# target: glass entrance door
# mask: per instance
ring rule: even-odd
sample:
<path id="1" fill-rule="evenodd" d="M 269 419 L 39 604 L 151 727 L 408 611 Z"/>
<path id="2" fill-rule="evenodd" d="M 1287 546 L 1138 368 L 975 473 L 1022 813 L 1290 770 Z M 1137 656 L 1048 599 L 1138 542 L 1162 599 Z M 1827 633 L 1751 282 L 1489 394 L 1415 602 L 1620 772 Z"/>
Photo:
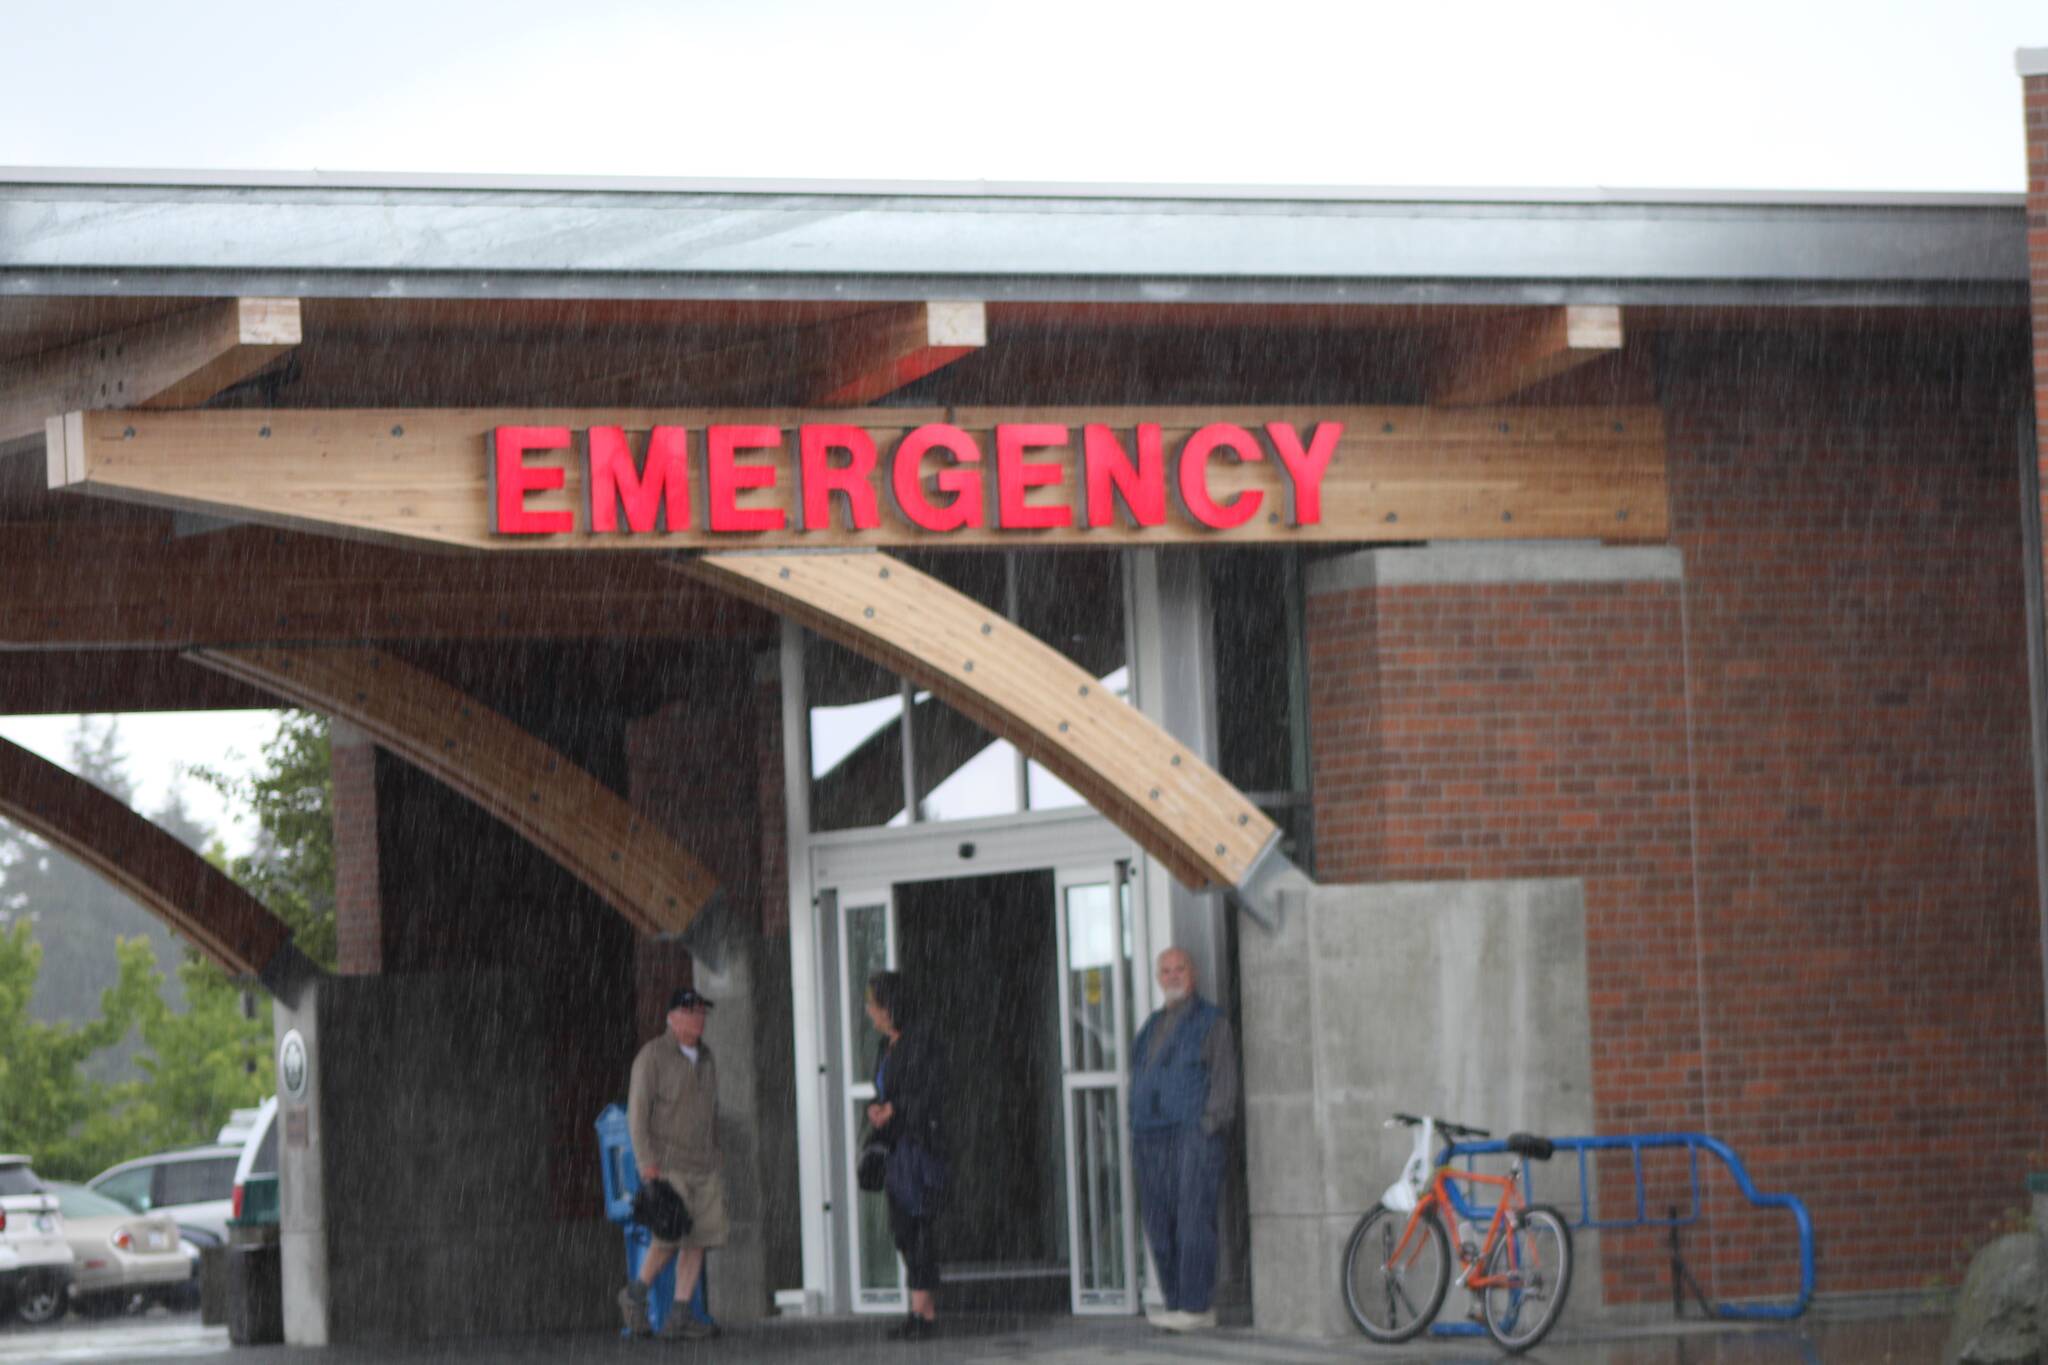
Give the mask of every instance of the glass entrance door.
<path id="1" fill-rule="evenodd" d="M 845 1154 L 844 1185 L 852 1211 L 848 1267 L 856 1312 L 901 1312 L 907 1305 L 902 1266 L 891 1235 L 885 1194 L 860 1190 L 854 1171 L 867 1126 L 866 1109 L 876 1096 L 872 1076 L 880 1036 L 867 1018 L 864 1006 L 868 979 L 875 972 L 897 966 L 896 919 L 893 892 L 884 888 L 841 890 L 826 903 L 836 905 L 837 920 L 840 1075 L 845 1078 L 841 1151 Z"/>
<path id="2" fill-rule="evenodd" d="M 1059 977 L 1072 1309 L 1080 1315 L 1136 1312 L 1138 1227 L 1126 1121 L 1132 1005 L 1133 926 L 1125 863 L 1098 868 L 1062 870 L 1055 879 L 1060 965 Z"/>

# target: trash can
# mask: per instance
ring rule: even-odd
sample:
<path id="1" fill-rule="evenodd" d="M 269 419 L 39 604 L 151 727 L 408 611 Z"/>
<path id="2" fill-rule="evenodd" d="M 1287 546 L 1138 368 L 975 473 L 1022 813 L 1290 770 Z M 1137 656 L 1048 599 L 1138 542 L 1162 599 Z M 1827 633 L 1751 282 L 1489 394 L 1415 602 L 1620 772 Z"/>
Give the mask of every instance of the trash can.
<path id="1" fill-rule="evenodd" d="M 228 1278 L 227 1311 L 230 1341 L 237 1346 L 281 1343 L 284 1337 L 281 1284 L 281 1248 L 275 1240 L 231 1245 L 227 1249 Z"/>
<path id="2" fill-rule="evenodd" d="M 633 1222 L 632 1204 L 641 1184 L 634 1156 L 625 1109 L 616 1103 L 606 1107 L 595 1120 L 601 1160 L 606 1217 L 623 1228 L 628 1280 L 636 1279 L 653 1242 L 649 1230 Z M 674 1302 L 675 1264 L 672 1259 L 649 1288 L 649 1323 L 659 1332 Z M 704 1324 L 716 1326 L 707 1308 L 708 1265 L 700 1273 L 689 1305 L 693 1316 Z"/>

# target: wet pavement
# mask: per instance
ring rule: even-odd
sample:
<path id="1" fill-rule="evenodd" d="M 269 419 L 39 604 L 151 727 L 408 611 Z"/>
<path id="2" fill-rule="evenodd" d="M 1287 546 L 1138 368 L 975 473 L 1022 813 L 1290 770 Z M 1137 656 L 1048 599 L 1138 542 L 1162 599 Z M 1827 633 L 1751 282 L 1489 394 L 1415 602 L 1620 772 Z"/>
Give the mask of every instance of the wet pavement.
<path id="1" fill-rule="evenodd" d="M 1310 1365 L 1359 1360 L 1464 1365 L 1503 1359 L 1489 1341 L 1429 1342 L 1384 1349 L 1365 1342 L 1313 1343 L 1231 1329 L 1181 1336 L 1162 1334 L 1137 1320 L 1057 1317 L 963 1319 L 947 1323 L 937 1339 L 906 1345 L 886 1338 L 887 1322 L 871 1319 L 778 1321 L 730 1331 L 720 1339 L 696 1345 L 620 1341 L 602 1333 L 469 1340 L 404 1346 L 233 1348 L 223 1328 L 202 1328 L 192 1315 L 0 1333 L 0 1365 L 52 1362 L 222 1361 L 242 1365 L 353 1365 L 357 1362 L 652 1362 L 665 1359 L 803 1365 L 904 1361 L 972 1363 L 1028 1360 L 1056 1365 L 1109 1361 L 1130 1365 L 1205 1365 L 1210 1362 Z M 1818 1316 L 1783 1326 L 1735 1326 L 1682 1323 L 1559 1334 L 1523 1359 L 1560 1365 L 1924 1365 L 1938 1360 L 1947 1320 L 1938 1316 Z"/>

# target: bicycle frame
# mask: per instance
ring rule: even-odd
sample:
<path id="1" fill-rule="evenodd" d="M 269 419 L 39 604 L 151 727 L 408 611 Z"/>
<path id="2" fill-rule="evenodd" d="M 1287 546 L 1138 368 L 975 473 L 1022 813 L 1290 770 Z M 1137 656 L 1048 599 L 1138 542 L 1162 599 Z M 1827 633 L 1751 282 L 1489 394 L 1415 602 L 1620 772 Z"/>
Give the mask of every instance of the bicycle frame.
<path id="1" fill-rule="evenodd" d="M 1426 1118 L 1418 1128 L 1415 1151 L 1400 1178 L 1381 1201 L 1392 1210 L 1410 1209 L 1402 1234 L 1386 1263 L 1390 1266 L 1421 1254 L 1422 1240 L 1418 1235 L 1424 1218 L 1439 1209 L 1461 1271 L 1451 1283 L 1471 1291 L 1494 1287 L 1513 1288 L 1513 1250 L 1510 1246 L 1509 1276 L 1490 1276 L 1480 1273 L 1491 1256 L 1513 1211 L 1528 1207 L 1521 1186 L 1522 1160 L 1517 1158 L 1506 1176 L 1456 1170 L 1448 1163 L 1449 1143 L 1432 1165 L 1427 1154 L 1434 1137 L 1434 1122 Z M 1467 1246 L 1457 1235 L 1460 1224 L 1471 1221 L 1478 1212 L 1458 1198 L 1453 1181 L 1498 1187 L 1499 1193 L 1483 1242 L 1468 1255 Z M 1418 1194 L 1414 1190 L 1422 1170 L 1428 1169 L 1428 1178 Z"/>

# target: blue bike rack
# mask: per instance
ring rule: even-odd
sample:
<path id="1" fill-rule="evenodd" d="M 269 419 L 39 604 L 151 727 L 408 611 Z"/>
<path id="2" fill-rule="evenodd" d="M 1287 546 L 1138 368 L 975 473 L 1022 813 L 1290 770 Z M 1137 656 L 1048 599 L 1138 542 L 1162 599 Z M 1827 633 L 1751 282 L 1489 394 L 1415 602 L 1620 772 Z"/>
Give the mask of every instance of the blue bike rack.
<path id="1" fill-rule="evenodd" d="M 1798 1229 L 1798 1298 L 1789 1304 L 1707 1304 L 1703 1294 L 1699 1300 L 1718 1318 L 1741 1320 L 1789 1320 L 1803 1314 L 1812 1300 L 1812 1221 L 1799 1195 L 1766 1195 L 1757 1190 L 1741 1158 L 1725 1141 L 1702 1134 L 1634 1134 L 1617 1138 L 1549 1138 L 1558 1152 L 1576 1152 L 1579 1157 L 1579 1213 L 1570 1226 L 1595 1230 L 1631 1228 L 1670 1228 L 1674 1232 L 1700 1221 L 1700 1151 L 1719 1157 L 1745 1198 L 1758 1209 L 1787 1209 Z M 1649 1208 L 1649 1182 L 1642 1173 L 1642 1153 L 1679 1148 L 1687 1151 L 1692 1181 L 1692 1203 L 1686 1212 L 1655 1216 Z M 1637 1182 L 1633 1218 L 1594 1218 L 1590 1155 L 1594 1152 L 1629 1152 Z M 1506 1142 L 1455 1142 L 1444 1150 L 1444 1161 L 1463 1157 L 1469 1172 L 1476 1156 L 1506 1156 Z M 1450 1182 L 1450 1205 L 1463 1221 L 1484 1224 L 1493 1218 L 1493 1208 L 1468 1202 L 1455 1180 Z M 1447 1322 L 1429 1329 L 1437 1336 L 1473 1336 L 1486 1330 L 1469 1322 Z M 1541 1162 L 1523 1162 L 1521 1186 L 1530 1203 L 1536 1203 L 1536 1170 Z M 1673 1249 L 1674 1271 L 1684 1270 Z M 1677 1285 L 1672 1284 L 1673 1304 L 1677 1301 Z"/>
<path id="2" fill-rule="evenodd" d="M 1706 1306 L 1715 1317 L 1734 1320 L 1790 1320 L 1803 1314 L 1812 1299 L 1815 1278 L 1812 1222 L 1803 1201 L 1794 1195 L 1758 1192 L 1738 1155 L 1723 1142 L 1703 1133 L 1678 1133 L 1550 1138 L 1557 1151 L 1577 1153 L 1580 1196 L 1577 1216 L 1570 1224 L 1574 1229 L 1613 1230 L 1663 1227 L 1675 1230 L 1697 1223 L 1702 1215 L 1700 1152 L 1718 1157 L 1751 1205 L 1762 1209 L 1787 1209 L 1793 1216 L 1799 1235 L 1800 1287 L 1796 1300 L 1789 1304 L 1756 1304 L 1721 1301 Z M 1635 1187 L 1633 1218 L 1596 1218 L 1593 1213 L 1590 1153 L 1624 1151 L 1631 1154 Z M 1685 1149 L 1689 1156 L 1690 1209 L 1660 1217 L 1649 1212 L 1644 1160 L 1646 1150 Z M 1470 1170 L 1476 1157 L 1509 1154 L 1504 1140 L 1453 1143 L 1440 1155 L 1443 1162 L 1465 1157 Z M 1493 1207 L 1470 1203 L 1455 1180 L 1447 1183 L 1451 1202 L 1458 1217 L 1481 1226 L 1493 1218 Z M 1482 1335 L 1485 1329 L 1474 1323 L 1433 1324 L 1431 1334 L 1439 1336 Z M 1528 1162 L 1523 1167 L 1524 1195 L 1529 1203 L 1536 1203 L 1535 1170 L 1542 1163 Z M 1683 1271 L 1674 1254 L 1674 1268 Z"/>

